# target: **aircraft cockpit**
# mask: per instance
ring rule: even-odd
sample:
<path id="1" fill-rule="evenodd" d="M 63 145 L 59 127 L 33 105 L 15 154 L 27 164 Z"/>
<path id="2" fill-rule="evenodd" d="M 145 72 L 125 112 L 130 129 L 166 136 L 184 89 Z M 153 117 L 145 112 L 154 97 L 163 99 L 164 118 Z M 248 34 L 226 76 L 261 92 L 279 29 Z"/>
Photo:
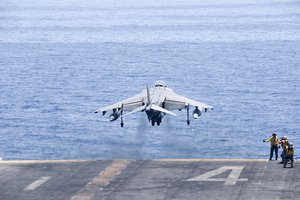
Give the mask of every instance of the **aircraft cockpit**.
<path id="1" fill-rule="evenodd" d="M 163 81 L 160 80 L 155 82 L 155 87 L 164 87 L 165 88 L 166 87 L 166 83 Z"/>

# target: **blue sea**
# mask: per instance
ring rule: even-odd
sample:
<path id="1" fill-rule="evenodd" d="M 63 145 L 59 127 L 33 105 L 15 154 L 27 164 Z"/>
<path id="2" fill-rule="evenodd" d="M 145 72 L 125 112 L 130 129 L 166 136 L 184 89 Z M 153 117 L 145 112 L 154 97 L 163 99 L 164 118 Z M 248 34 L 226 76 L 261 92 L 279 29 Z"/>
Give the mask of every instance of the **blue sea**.
<path id="1" fill-rule="evenodd" d="M 296 158 L 300 153 L 300 2 L 289 0 L 234 1 L 162 0 L 64 0 L 60 1 L 40 0 L 0 0 L 0 157 L 5 160 L 18 159 L 139 159 L 174 158 L 269 158 L 269 144 L 261 142 L 276 131 L 281 138 L 284 134 L 294 143 Z M 200 119 L 191 121 L 191 126 L 186 125 L 186 111 L 175 111 L 178 117 L 166 116 L 160 126 L 151 127 L 144 112 L 124 118 L 124 127 L 120 128 L 120 121 L 109 122 L 107 115 L 95 114 L 96 109 L 127 98 L 144 90 L 147 85 L 152 86 L 156 80 L 162 80 L 177 93 L 213 106 L 214 110 L 203 114 Z"/>

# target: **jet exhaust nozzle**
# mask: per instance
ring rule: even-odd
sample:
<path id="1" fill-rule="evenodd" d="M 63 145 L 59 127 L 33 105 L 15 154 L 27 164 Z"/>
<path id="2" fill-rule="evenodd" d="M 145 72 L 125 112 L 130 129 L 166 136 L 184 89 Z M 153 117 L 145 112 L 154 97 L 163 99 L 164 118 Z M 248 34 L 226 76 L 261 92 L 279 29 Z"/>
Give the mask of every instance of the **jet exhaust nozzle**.
<path id="1" fill-rule="evenodd" d="M 117 120 L 120 116 L 120 113 L 116 111 L 112 113 L 109 118 L 110 122 Z"/>
<path id="2" fill-rule="evenodd" d="M 201 115 L 201 112 L 198 108 L 197 106 L 193 112 L 193 117 L 194 119 L 198 119 Z"/>

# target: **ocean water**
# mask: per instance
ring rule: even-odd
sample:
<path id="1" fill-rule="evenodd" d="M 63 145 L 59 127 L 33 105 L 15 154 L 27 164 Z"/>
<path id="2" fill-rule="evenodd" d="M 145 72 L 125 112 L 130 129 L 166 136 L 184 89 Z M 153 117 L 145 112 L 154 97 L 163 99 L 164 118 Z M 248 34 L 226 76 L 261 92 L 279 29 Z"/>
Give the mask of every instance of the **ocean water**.
<path id="1" fill-rule="evenodd" d="M 125 0 L 81 1 L 69 0 L 61 1 L 5 0 L 0 2 L 0 154 L 3 159 L 115 159 L 119 158 L 142 159 L 165 158 L 268 158 L 269 150 L 268 144 L 261 142 L 275 131 L 281 136 L 286 135 L 295 145 L 297 158 L 300 154 L 300 86 L 300 2 L 287 0 L 277 1 L 266 0 L 258 1 L 205 1 L 187 0 L 161 1 L 157 0 L 143 1 Z M 156 80 L 164 80 L 175 92 L 214 106 L 215 110 L 206 113 L 197 120 L 192 120 L 190 126 L 186 126 L 186 111 L 177 112 L 178 117 L 166 116 L 160 127 L 153 127 L 147 121 L 145 113 L 140 113 L 126 117 L 124 129 L 120 127 L 119 121 L 110 123 L 107 116 L 93 113 L 98 108 L 125 99 L 145 89 L 147 85 L 153 85 Z"/>

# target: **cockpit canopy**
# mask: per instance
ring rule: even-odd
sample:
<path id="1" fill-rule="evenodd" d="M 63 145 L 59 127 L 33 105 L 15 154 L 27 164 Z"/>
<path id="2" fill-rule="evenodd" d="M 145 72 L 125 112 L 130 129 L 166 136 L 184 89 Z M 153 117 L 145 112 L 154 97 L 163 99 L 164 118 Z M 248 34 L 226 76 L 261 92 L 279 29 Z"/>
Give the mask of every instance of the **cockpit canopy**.
<path id="1" fill-rule="evenodd" d="M 155 87 L 166 87 L 166 83 L 164 82 L 165 81 L 159 80 L 155 82 Z"/>

